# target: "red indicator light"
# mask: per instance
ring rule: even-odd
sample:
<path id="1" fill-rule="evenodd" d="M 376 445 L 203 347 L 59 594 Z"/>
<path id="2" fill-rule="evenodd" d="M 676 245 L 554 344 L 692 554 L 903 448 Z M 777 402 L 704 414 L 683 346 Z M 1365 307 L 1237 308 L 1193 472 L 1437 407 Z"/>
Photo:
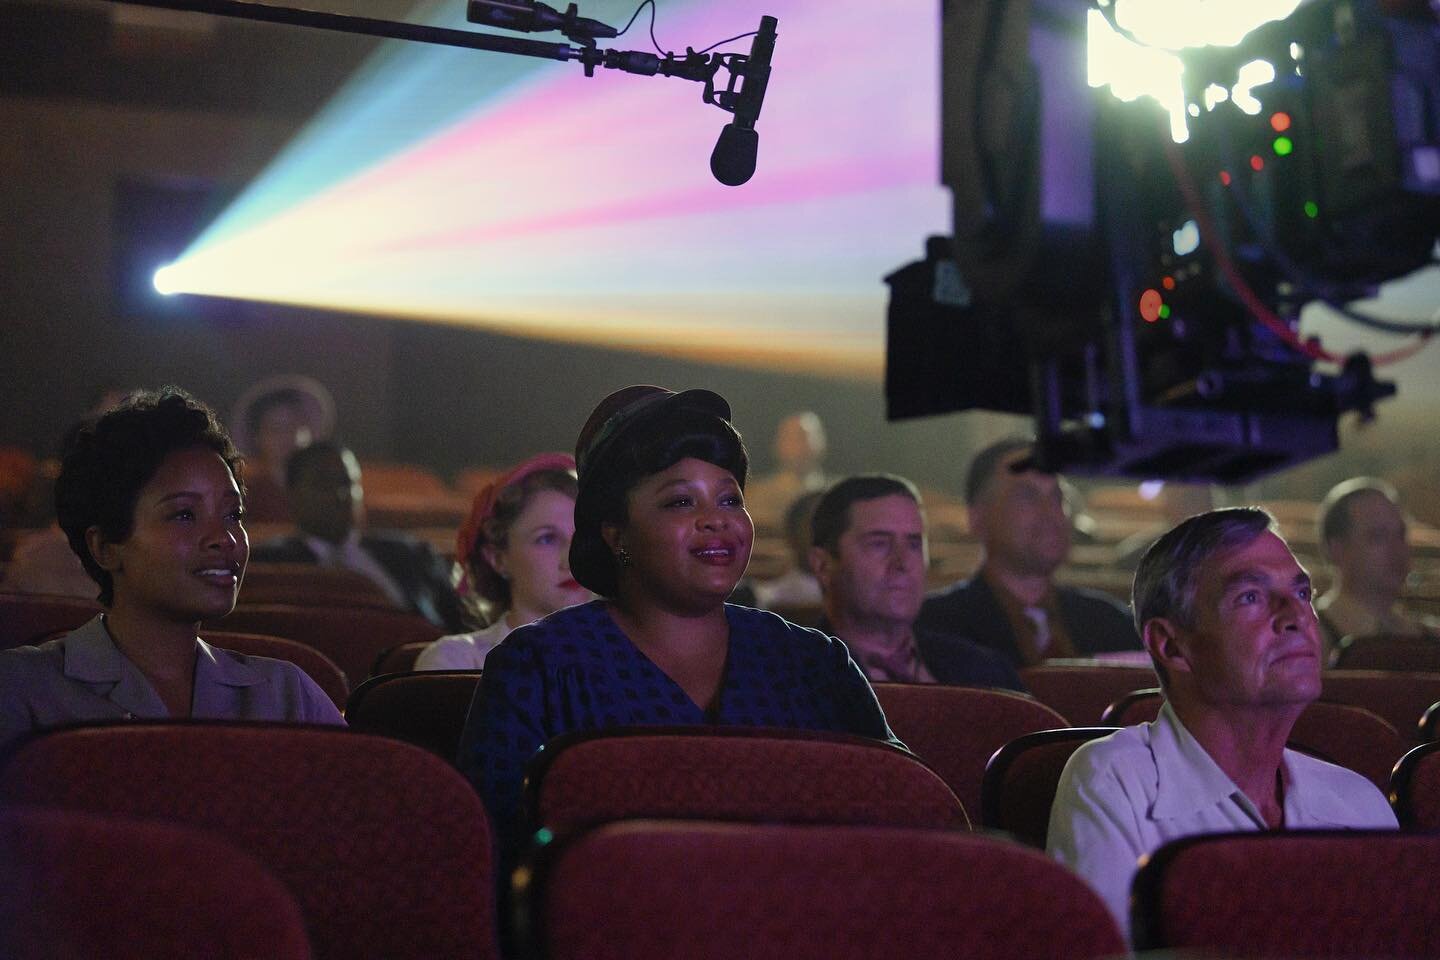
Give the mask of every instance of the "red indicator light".
<path id="1" fill-rule="evenodd" d="M 1273 114 L 1270 118 L 1270 122 L 1272 129 L 1278 133 L 1282 133 L 1289 129 L 1291 125 L 1291 117 L 1286 113 L 1282 111 Z"/>
<path id="2" fill-rule="evenodd" d="M 1249 162 L 1252 170 L 1258 172 L 1264 169 L 1264 159 L 1258 155 L 1252 155 Z"/>
<path id="3" fill-rule="evenodd" d="M 1176 286 L 1176 282 L 1173 276 L 1165 276 L 1162 280 L 1162 286 L 1166 291 L 1170 291 L 1174 290 Z"/>
<path id="4" fill-rule="evenodd" d="M 1223 186 L 1228 186 L 1232 183 L 1232 178 L 1228 171 L 1220 171 L 1219 178 Z"/>
<path id="5" fill-rule="evenodd" d="M 1144 291 L 1139 299 L 1139 309 L 1143 320 L 1148 323 L 1154 323 L 1160 318 L 1160 314 L 1163 303 L 1162 296 L 1159 291 L 1152 288 Z"/>

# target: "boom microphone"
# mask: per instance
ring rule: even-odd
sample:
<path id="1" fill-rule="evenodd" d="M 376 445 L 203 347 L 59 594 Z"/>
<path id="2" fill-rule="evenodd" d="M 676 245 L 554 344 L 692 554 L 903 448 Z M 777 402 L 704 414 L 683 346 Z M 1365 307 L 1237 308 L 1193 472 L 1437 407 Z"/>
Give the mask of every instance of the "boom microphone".
<path id="1" fill-rule="evenodd" d="M 734 120 L 723 127 L 712 152 L 710 163 L 712 173 L 720 183 L 730 186 L 738 186 L 747 182 L 755 171 L 759 135 L 754 127 L 764 99 L 776 37 L 777 19 L 771 16 L 762 16 L 748 59 L 741 70 L 742 82 L 734 101 Z"/>

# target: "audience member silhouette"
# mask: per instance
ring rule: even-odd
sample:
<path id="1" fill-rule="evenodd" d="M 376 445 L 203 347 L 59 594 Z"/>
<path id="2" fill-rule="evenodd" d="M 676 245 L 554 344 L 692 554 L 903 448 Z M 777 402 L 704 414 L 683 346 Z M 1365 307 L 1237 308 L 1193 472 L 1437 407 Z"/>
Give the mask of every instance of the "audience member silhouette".
<path id="1" fill-rule="evenodd" d="M 252 556 L 256 562 L 311 563 L 354 570 L 371 578 L 398 608 L 414 611 L 437 625 L 456 633 L 464 630 L 465 620 L 462 607 L 451 584 L 449 566 L 427 543 L 399 533 L 364 530 L 363 489 L 359 464 L 351 451 L 330 441 L 318 441 L 293 453 L 287 467 L 287 492 L 299 533 L 257 545 Z"/>
<path id="2" fill-rule="evenodd" d="M 1318 520 L 1320 542 L 1333 576 L 1331 587 L 1315 603 L 1328 652 L 1333 652 L 1344 637 L 1383 634 L 1398 636 L 1434 636 L 1434 626 L 1409 615 L 1399 603 L 1411 570 L 1411 555 L 1407 520 L 1398 503 L 1394 488 L 1382 480 L 1359 476 L 1332 487 L 1321 504 Z"/>
<path id="3" fill-rule="evenodd" d="M 918 619 L 919 626 L 969 638 L 1000 653 L 1016 666 L 1033 664 L 1045 659 L 1140 649 L 1139 640 L 1122 605 L 1100 592 L 1055 584 L 1054 573 L 1067 559 L 1071 545 L 1071 530 L 1057 476 L 1037 470 L 1032 461 L 1033 440 L 1014 438 L 994 443 L 976 455 L 966 476 L 965 495 L 971 532 L 984 546 L 984 562 L 975 575 L 927 598 Z"/>
<path id="4" fill-rule="evenodd" d="M 287 462 L 293 453 L 315 441 L 328 438 L 334 425 L 334 407 L 329 392 L 318 381 L 299 375 L 281 375 L 263 380 L 250 388 L 237 405 L 237 419 L 240 425 L 239 444 L 246 454 L 245 464 L 247 492 L 252 523 L 283 523 L 291 521 L 285 477 Z"/>

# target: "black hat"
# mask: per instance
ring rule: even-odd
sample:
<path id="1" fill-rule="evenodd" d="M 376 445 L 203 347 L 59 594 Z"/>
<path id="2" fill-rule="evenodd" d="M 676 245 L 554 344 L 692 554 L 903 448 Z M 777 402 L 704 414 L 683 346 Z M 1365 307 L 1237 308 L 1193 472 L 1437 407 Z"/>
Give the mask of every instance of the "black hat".
<path id="1" fill-rule="evenodd" d="M 608 596 L 614 595 L 614 557 L 600 535 L 599 497 L 615 451 L 626 447 L 646 425 L 652 425 L 681 410 L 691 410 L 709 414 L 728 422 L 732 412 L 728 402 L 716 392 L 700 389 L 677 392 L 655 385 L 632 385 L 611 393 L 596 406 L 580 432 L 575 451 L 578 479 L 578 491 L 575 509 L 576 530 L 570 546 L 569 562 L 571 574 L 579 583 L 597 594 Z"/>

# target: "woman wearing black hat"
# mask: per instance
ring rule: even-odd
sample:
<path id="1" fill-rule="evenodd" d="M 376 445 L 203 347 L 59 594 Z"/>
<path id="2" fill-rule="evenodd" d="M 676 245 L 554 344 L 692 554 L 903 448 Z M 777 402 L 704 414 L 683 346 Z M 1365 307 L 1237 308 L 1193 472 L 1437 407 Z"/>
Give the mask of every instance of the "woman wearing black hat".
<path id="1" fill-rule="evenodd" d="M 572 576 L 603 599 L 565 609 L 510 634 L 489 656 L 460 747 L 459 765 L 480 791 L 493 819 L 502 853 L 516 845 L 524 764 L 547 740 L 570 731 L 634 724 L 715 724 L 773 726 L 844 732 L 896 742 L 867 682 L 840 642 L 766 612 L 724 603 L 748 565 L 754 529 L 742 498 L 749 460 L 724 398 L 703 389 L 677 393 L 655 386 L 631 386 L 610 395 L 594 411 L 580 434 L 576 453 L 579 481 L 570 563 Z"/>

